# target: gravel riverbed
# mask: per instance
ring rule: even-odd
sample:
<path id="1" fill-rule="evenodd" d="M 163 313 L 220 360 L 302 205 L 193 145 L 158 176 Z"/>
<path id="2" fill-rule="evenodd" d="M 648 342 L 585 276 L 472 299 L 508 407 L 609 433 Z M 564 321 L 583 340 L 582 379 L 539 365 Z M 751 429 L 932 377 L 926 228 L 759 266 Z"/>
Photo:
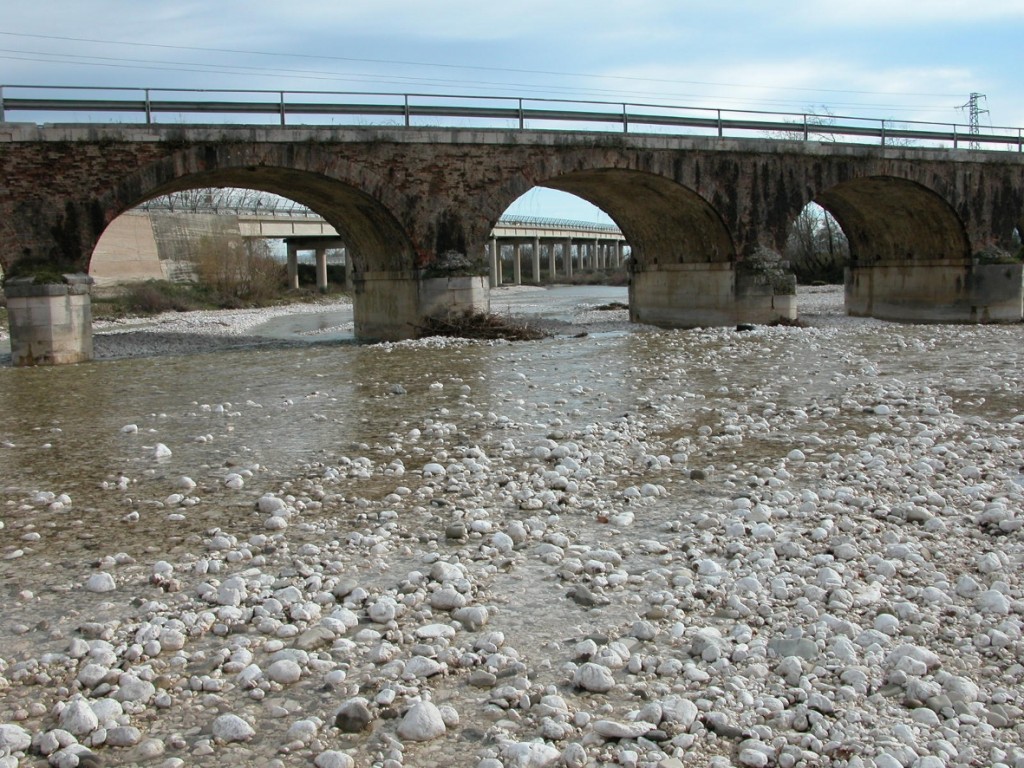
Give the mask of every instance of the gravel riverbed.
<path id="1" fill-rule="evenodd" d="M 107 436 L 125 455 L 122 471 L 98 472 L 87 491 L 68 493 L 57 465 L 28 470 L 17 464 L 27 441 L 63 439 L 51 424 L 0 433 L 4 504 L 0 509 L 0 767 L 81 765 L 525 768 L 846 766 L 861 768 L 1024 767 L 1024 409 L 1023 326 L 907 326 L 844 316 L 840 289 L 802 292 L 803 327 L 669 331 L 629 328 L 625 313 L 579 305 L 554 339 L 518 344 L 436 339 L 363 348 L 361 353 L 397 362 L 388 378 L 352 381 L 353 396 L 323 372 L 330 354 L 356 355 L 354 344 L 298 359 L 294 343 L 257 332 L 276 312 L 340 313 L 308 336 L 345 332 L 344 306 L 172 316 L 96 328 L 98 361 L 254 349 L 286 360 L 274 382 L 288 398 L 180 403 L 178 410 L 150 414 L 144 401 L 129 403 Z M 282 409 L 312 434 L 336 437 L 269 468 L 254 460 L 250 435 Z M 205 425 L 189 446 L 169 438 L 176 420 Z M 197 458 L 191 467 L 175 463 L 209 446 L 227 446 L 231 461 Z M 61 550 L 50 541 L 67 528 L 83 542 Z"/>

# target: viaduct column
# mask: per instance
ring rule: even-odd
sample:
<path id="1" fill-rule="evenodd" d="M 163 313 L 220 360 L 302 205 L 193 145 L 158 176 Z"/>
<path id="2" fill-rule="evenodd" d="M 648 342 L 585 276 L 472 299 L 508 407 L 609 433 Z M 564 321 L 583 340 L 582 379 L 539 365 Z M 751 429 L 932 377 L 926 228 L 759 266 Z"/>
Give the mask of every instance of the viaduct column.
<path id="1" fill-rule="evenodd" d="M 347 291 L 352 291 L 353 285 L 353 272 L 351 256 L 348 246 L 344 246 L 342 250 L 344 261 L 345 287 Z"/>
<path id="2" fill-rule="evenodd" d="M 328 287 L 326 249 L 321 247 L 316 249 L 315 253 L 316 263 L 317 287 L 321 293 L 327 293 Z"/>
<path id="3" fill-rule="evenodd" d="M 287 251 L 287 265 L 288 287 L 296 291 L 299 287 L 298 262 L 298 247 L 294 242 L 286 241 Z"/>
<path id="4" fill-rule="evenodd" d="M 498 244 L 497 238 L 492 237 L 489 246 L 489 287 L 494 288 L 500 284 L 500 270 Z"/>
<path id="5" fill-rule="evenodd" d="M 539 236 L 535 236 L 533 240 L 532 249 L 532 270 L 534 282 L 539 284 L 541 281 L 540 266 L 541 262 L 540 253 L 540 241 Z"/>

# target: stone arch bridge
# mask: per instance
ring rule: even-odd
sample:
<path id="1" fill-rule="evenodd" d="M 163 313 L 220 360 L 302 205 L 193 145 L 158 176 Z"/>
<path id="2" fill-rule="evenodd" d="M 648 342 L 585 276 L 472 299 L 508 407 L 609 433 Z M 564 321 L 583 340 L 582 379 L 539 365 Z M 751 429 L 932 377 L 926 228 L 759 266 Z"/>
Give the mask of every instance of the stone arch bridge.
<path id="1" fill-rule="evenodd" d="M 87 287 L 59 276 L 86 273 L 99 236 L 115 217 L 149 199 L 186 188 L 227 186 L 257 189 L 294 199 L 321 214 L 346 241 L 353 264 L 356 335 L 368 339 L 403 339 L 422 316 L 451 309 L 488 307 L 488 235 L 511 202 L 536 185 L 581 196 L 608 212 L 631 246 L 630 312 L 633 320 L 675 327 L 768 322 L 797 315 L 792 277 L 770 262 L 782 251 L 790 223 L 811 200 L 833 213 L 850 241 L 851 263 L 846 280 L 848 312 L 901 321 L 973 322 L 1022 320 L 1021 264 L 990 255 L 1015 249 L 1015 230 L 1024 231 L 1024 154 L 776 140 L 489 129 L 3 124 L 0 128 L 0 260 L 5 271 L 15 363 L 67 362 L 91 356 Z"/>

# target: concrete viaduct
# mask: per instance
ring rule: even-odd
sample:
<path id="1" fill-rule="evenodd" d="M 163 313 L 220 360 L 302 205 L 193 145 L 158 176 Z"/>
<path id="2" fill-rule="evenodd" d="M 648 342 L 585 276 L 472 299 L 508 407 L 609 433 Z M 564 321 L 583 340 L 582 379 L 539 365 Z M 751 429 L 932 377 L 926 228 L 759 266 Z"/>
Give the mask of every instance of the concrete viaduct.
<path id="1" fill-rule="evenodd" d="M 534 283 L 541 283 L 545 275 L 548 282 L 555 282 L 559 277 L 572 278 L 574 271 L 619 269 L 624 265 L 626 242 L 615 225 L 590 224 L 585 222 L 516 216 L 501 218 L 491 232 L 487 249 L 489 260 L 489 286 L 494 287 L 510 282 L 515 285 L 523 284 L 523 247 L 529 248 L 530 264 L 529 275 Z M 318 284 L 321 290 L 326 289 L 326 249 L 342 249 L 347 259 L 347 245 L 335 228 L 317 215 L 269 215 L 263 212 L 238 212 L 237 217 L 241 237 L 278 238 L 286 242 L 289 282 L 292 288 L 298 288 L 298 252 L 312 250 L 315 254 Z M 511 270 L 510 281 L 505 275 L 505 252 L 509 252 Z M 346 283 L 351 287 L 350 273 L 346 269 Z"/>
<path id="2" fill-rule="evenodd" d="M 987 253 L 1012 250 L 1014 229 L 1024 230 L 1024 153 L 902 148 L 779 140 L 487 129 L 121 125 L 0 125 L 0 260 L 5 271 L 14 364 L 69 362 L 92 356 L 87 280 L 82 280 L 99 237 L 115 217 L 149 199 L 186 188 L 226 186 L 263 190 L 292 199 L 320 213 L 346 242 L 352 262 L 356 335 L 368 339 L 406 338 L 419 318 L 445 310 L 488 309 L 488 243 L 491 231 L 511 202 L 535 185 L 571 192 L 609 213 L 631 246 L 630 315 L 636 321 L 674 327 L 768 322 L 797 315 L 792 277 L 764 265 L 782 251 L 790 224 L 810 200 L 834 214 L 849 239 L 851 256 L 845 295 L 849 313 L 902 321 L 973 322 L 1022 320 L 1022 275 L 1020 263 L 988 263 Z"/>
<path id="3" fill-rule="evenodd" d="M 189 279 L 195 277 L 186 242 L 192 237 L 199 241 L 214 229 L 224 238 L 273 239 L 284 241 L 289 288 L 299 289 L 299 253 L 313 253 L 317 288 L 328 292 L 328 251 L 335 251 L 336 264 L 344 266 L 346 289 L 353 289 L 347 262 L 347 244 L 328 222 L 311 210 L 296 206 L 277 208 L 259 205 L 198 206 L 185 210 L 157 203 L 144 205 L 116 218 L 106 229 L 94 250 L 89 273 L 95 287 L 137 282 L 146 280 Z M 526 216 L 504 216 L 492 230 L 488 247 L 490 287 L 524 284 L 524 273 L 533 284 L 552 283 L 571 278 L 575 272 L 624 270 L 627 245 L 616 225 Z"/>

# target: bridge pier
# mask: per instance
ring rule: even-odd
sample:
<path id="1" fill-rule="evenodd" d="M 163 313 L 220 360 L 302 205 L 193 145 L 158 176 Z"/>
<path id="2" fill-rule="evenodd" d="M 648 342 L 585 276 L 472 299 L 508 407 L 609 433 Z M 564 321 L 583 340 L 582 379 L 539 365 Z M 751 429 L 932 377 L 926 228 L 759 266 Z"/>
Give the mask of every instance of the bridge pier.
<path id="1" fill-rule="evenodd" d="M 92 279 L 83 274 L 64 275 L 64 283 L 36 283 L 33 278 L 9 278 L 4 287 L 7 302 L 12 361 L 15 366 L 55 365 L 82 362 L 93 358 L 90 287 Z"/>
<path id="2" fill-rule="evenodd" d="M 633 269 L 629 286 L 629 311 L 631 321 L 672 328 L 680 328 L 734 325 L 740 323 L 768 324 L 782 319 L 792 320 L 797 318 L 795 280 L 783 286 L 758 272 L 738 271 L 733 263 L 686 263 Z"/>
<path id="3" fill-rule="evenodd" d="M 360 340 L 395 341 L 412 338 L 425 319 L 432 316 L 456 314 L 466 311 L 485 312 L 489 310 L 488 276 L 425 277 L 413 272 L 367 272 L 354 275 L 354 294 L 353 307 L 355 336 Z"/>
<path id="4" fill-rule="evenodd" d="M 999 264 L 965 264 L 961 261 L 935 260 L 880 263 L 868 266 L 852 266 L 845 271 L 845 304 L 848 315 L 902 322 L 933 323 L 979 323 L 1020 322 L 1024 317 L 1024 265 L 1019 263 Z"/>

